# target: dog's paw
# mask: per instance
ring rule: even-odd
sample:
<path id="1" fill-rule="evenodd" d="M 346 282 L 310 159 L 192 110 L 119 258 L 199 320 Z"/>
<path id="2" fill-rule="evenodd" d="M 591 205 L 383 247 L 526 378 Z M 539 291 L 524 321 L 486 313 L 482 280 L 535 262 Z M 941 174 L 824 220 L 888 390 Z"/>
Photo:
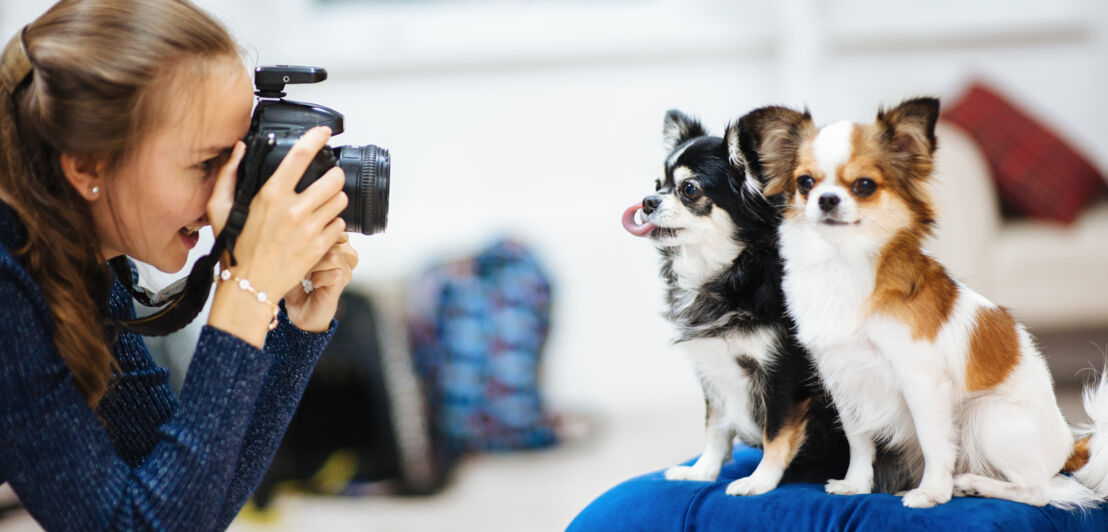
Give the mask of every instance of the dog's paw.
<path id="1" fill-rule="evenodd" d="M 928 508 L 948 502 L 951 498 L 952 494 L 951 489 L 921 488 L 911 490 L 903 496 L 902 502 L 903 506 L 911 508 Z"/>
<path id="2" fill-rule="evenodd" d="M 714 474 L 702 470 L 692 466 L 675 466 L 668 469 L 664 472 L 664 476 L 667 480 L 688 481 L 714 481 L 718 474 Z"/>
<path id="3" fill-rule="evenodd" d="M 776 488 L 777 483 L 766 479 L 760 479 L 752 475 L 732 482 L 727 486 L 726 491 L 727 495 L 739 496 L 758 495 L 766 493 Z"/>
<path id="4" fill-rule="evenodd" d="M 981 491 L 978 487 L 978 481 L 980 477 L 974 475 L 966 474 L 955 477 L 953 483 L 953 494 L 960 497 L 976 497 L 981 496 Z"/>
<path id="5" fill-rule="evenodd" d="M 831 480 L 826 483 L 825 488 L 826 493 L 834 495 L 848 495 L 867 494 L 871 492 L 871 487 L 859 482 L 844 479 L 842 480 Z"/>

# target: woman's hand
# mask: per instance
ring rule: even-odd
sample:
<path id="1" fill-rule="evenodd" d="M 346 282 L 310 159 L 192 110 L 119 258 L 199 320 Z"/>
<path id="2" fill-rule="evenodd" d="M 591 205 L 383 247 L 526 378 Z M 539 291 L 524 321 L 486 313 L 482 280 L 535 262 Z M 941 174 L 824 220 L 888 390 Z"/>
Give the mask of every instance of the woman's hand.
<path id="1" fill-rule="evenodd" d="M 341 268 L 325 258 L 334 247 L 349 243 L 340 242 L 346 226 L 339 216 L 348 203 L 342 189 L 345 179 L 341 168 L 332 168 L 301 193 L 295 193 L 295 187 L 311 161 L 330 138 L 330 129 L 319 126 L 307 132 L 300 138 L 252 200 L 246 222 L 236 242 L 234 252 L 237 263 L 229 268 L 235 276 L 249 280 L 257 291 L 264 291 L 274 302 L 278 294 L 289 294 L 292 289 L 301 290 L 301 280 L 323 267 L 324 278 L 330 276 L 326 272 Z M 240 337 L 261 347 L 272 312 L 249 293 L 229 283 L 219 283 L 208 323 Z M 246 146 L 237 144 L 231 158 L 221 170 L 208 205 L 208 214 L 215 230 L 221 231 L 226 221 L 235 185 L 235 175 Z M 317 325 L 331 302 L 337 305 L 337 294 L 349 280 L 348 272 L 341 285 L 322 283 L 326 289 L 318 297 L 296 302 L 299 323 L 308 326 Z M 352 248 L 338 255 L 353 253 Z M 327 316 L 324 330 L 331 319 Z"/>
<path id="2" fill-rule="evenodd" d="M 219 170 L 213 190 L 206 207 L 208 220 L 211 224 L 214 236 L 220 234 L 225 226 L 233 207 L 238 168 L 245 154 L 246 146 L 242 140 L 236 142 L 228 159 Z"/>
<path id="3" fill-rule="evenodd" d="M 358 262 L 358 254 L 350 244 L 348 233 L 341 233 L 339 238 L 326 254 L 309 272 L 304 280 L 310 281 L 312 289 L 309 294 L 302 285 L 294 287 L 285 296 L 286 309 L 291 322 L 302 330 L 313 332 L 322 332 L 327 330 L 337 310 L 339 296 L 346 285 L 351 281 L 352 273 Z"/>

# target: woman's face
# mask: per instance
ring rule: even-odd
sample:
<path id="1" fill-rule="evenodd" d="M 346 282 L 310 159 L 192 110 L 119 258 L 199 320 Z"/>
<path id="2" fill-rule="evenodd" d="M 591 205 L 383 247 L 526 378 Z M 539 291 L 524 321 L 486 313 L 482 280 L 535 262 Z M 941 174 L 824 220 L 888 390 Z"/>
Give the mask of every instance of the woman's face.
<path id="1" fill-rule="evenodd" d="M 227 159 L 236 142 L 244 137 L 249 127 L 253 102 L 252 85 L 245 69 L 237 58 L 215 59 L 205 80 L 176 75 L 175 87 L 166 87 L 161 93 L 162 98 L 184 98 L 192 104 L 169 103 L 163 107 L 161 122 L 133 153 L 104 180 L 102 197 L 91 203 L 92 216 L 101 240 L 101 250 L 105 259 L 124 254 L 152 265 L 164 272 L 177 272 L 185 266 L 190 249 L 196 245 L 199 229 L 209 224 L 206 213 L 206 205 L 211 195 L 218 171 Z"/>

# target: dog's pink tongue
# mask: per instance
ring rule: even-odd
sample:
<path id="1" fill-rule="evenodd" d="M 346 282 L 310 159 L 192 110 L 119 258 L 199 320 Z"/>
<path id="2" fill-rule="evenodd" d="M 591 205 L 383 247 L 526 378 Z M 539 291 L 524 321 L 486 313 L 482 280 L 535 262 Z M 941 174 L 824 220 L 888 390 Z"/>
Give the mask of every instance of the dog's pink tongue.
<path id="1" fill-rule="evenodd" d="M 649 235 L 657 226 L 648 222 L 641 224 L 636 223 L 635 218 L 635 213 L 642 208 L 642 204 L 638 203 L 627 208 L 624 212 L 622 218 L 622 223 L 624 228 L 633 235 L 641 237 Z"/>

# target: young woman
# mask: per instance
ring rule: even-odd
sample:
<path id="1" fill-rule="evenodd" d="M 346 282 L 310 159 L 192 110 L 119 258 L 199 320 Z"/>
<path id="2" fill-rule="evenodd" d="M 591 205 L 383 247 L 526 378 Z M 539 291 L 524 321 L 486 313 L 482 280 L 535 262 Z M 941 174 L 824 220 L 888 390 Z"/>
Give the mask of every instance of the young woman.
<path id="1" fill-rule="evenodd" d="M 113 324 L 135 316 L 130 296 L 105 263 L 122 254 L 171 272 L 183 268 L 199 228 L 210 224 L 218 233 L 230 210 L 234 182 L 253 103 L 251 83 L 238 48 L 222 26 L 185 0 L 63 0 L 15 36 L 0 62 L 0 341 L 0 482 L 8 481 L 32 516 L 47 529 L 223 529 L 231 522 L 265 472 L 315 363 L 331 335 L 339 293 L 349 281 L 357 259 L 338 216 L 346 204 L 342 171 L 335 168 L 299 195 L 294 184 L 331 133 L 315 129 L 303 136 L 254 200 L 236 247 L 230 282 L 218 282 L 210 315 L 179 396 L 170 391 L 165 370 L 155 365 L 141 338 Z M 316 288 L 308 295 L 300 285 L 306 277 Z"/>

